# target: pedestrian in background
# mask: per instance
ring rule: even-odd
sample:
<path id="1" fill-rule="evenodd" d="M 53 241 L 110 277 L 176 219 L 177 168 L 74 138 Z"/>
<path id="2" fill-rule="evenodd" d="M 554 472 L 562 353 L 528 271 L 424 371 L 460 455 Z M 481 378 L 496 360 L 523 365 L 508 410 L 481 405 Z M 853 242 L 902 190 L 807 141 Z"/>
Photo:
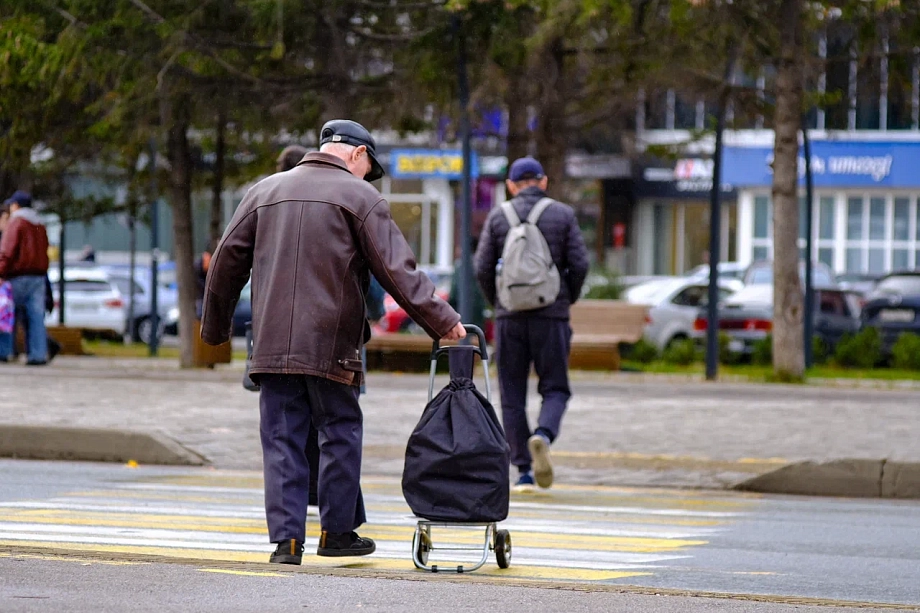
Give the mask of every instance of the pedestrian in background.
<path id="1" fill-rule="evenodd" d="M 48 364 L 48 340 L 44 320 L 46 299 L 46 282 L 49 265 L 47 232 L 37 213 L 32 207 L 32 198 L 27 192 L 17 191 L 4 203 L 9 205 L 10 217 L 0 242 L 0 282 L 10 281 L 16 311 L 24 313 L 27 327 L 27 365 L 37 366 Z"/>
<path id="2" fill-rule="evenodd" d="M 251 188 L 236 211 L 212 259 L 206 287 L 202 327 L 202 340 L 213 345 L 229 341 L 233 311 L 242 289 L 251 276 L 254 344 L 250 375 L 260 386 L 260 426 L 264 467 L 266 512 L 270 541 L 277 544 L 271 563 L 301 564 L 310 479 L 305 444 L 311 422 L 320 433 L 319 494 L 321 533 L 317 554 L 321 556 L 362 556 L 375 551 L 375 542 L 354 532 L 366 519 L 360 484 L 363 429 L 363 416 L 357 399 L 364 376 L 360 350 L 371 335 L 364 305 L 371 271 L 381 284 L 433 339 L 458 340 L 466 335 L 457 313 L 436 296 L 434 284 L 417 268 L 413 253 L 391 217 L 388 203 L 369 182 L 382 177 L 383 170 L 376 158 L 375 141 L 362 125 L 339 119 L 322 126 L 319 152 L 307 154 L 294 169 L 272 175 Z"/>
<path id="3" fill-rule="evenodd" d="M 500 389 L 504 430 L 511 449 L 511 463 L 520 471 L 516 486 L 518 490 L 532 489 L 535 483 L 545 489 L 553 484 L 553 469 L 550 457 L 550 446 L 558 437 L 562 419 L 571 395 L 568 377 L 568 364 L 571 338 L 570 305 L 578 299 L 588 271 L 588 255 L 573 208 L 546 197 L 548 179 L 538 161 L 529 157 L 516 160 L 510 167 L 506 186 L 513 199 L 491 210 L 484 225 L 475 258 L 477 280 L 486 298 L 496 309 L 496 359 Z M 501 279 L 521 274 L 521 270 L 501 270 L 511 264 L 505 260 L 506 240 L 513 229 L 518 240 L 527 233 L 523 223 L 535 226 L 539 234 L 530 236 L 527 248 L 536 250 L 517 262 L 532 263 L 541 248 L 549 248 L 546 257 L 552 262 L 542 262 L 532 272 L 536 275 L 546 275 L 548 284 L 554 277 L 559 289 L 539 306 L 523 309 L 502 301 L 516 301 L 518 287 L 530 291 L 525 285 L 534 281 L 502 286 Z M 527 415 L 527 386 L 532 364 L 539 379 L 538 390 L 543 398 L 536 429 L 531 431 Z M 545 242 L 541 245 L 531 243 L 541 237 Z"/>
<path id="4" fill-rule="evenodd" d="M 8 362 L 13 351 L 13 337 L 15 317 L 15 304 L 13 299 L 11 283 L 3 280 L 0 284 L 0 363 Z M 2 204 L 0 208 L 0 242 L 2 242 L 2 235 L 9 222 L 10 210 L 9 204 Z"/>

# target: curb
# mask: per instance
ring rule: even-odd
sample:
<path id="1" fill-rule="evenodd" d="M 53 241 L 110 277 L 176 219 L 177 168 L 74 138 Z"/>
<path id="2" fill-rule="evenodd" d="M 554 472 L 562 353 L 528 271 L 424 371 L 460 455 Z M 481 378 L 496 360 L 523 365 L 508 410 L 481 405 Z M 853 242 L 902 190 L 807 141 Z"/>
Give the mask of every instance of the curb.
<path id="1" fill-rule="evenodd" d="M 920 463 L 895 462 L 886 460 L 844 459 L 824 463 L 806 462 L 794 463 L 755 477 L 736 485 L 731 489 L 760 493 L 898 499 L 920 499 Z"/>
<path id="2" fill-rule="evenodd" d="M 115 429 L 95 429 L 40 426 L 0 425 L 0 456 L 22 459 L 117 462 L 136 462 L 142 464 L 201 466 L 208 464 L 207 459 L 163 434 Z"/>

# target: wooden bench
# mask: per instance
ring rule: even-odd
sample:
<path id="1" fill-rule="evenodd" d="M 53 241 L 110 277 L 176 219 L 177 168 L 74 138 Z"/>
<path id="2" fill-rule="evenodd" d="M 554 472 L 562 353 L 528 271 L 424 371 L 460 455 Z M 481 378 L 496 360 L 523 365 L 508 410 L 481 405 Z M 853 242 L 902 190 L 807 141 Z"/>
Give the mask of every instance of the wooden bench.
<path id="1" fill-rule="evenodd" d="M 570 323 L 573 330 L 570 365 L 574 369 L 601 370 L 618 370 L 620 366 L 619 344 L 633 344 L 642 337 L 646 323 L 648 307 L 615 300 L 582 300 L 572 306 Z M 428 357 L 433 343 L 426 335 L 393 333 L 375 335 L 366 346 L 368 370 L 425 371 L 428 367 Z"/>
<path id="2" fill-rule="evenodd" d="M 374 334 L 365 347 L 367 356 L 367 370 L 374 370 L 412 372 L 419 371 L 427 371 L 430 366 L 429 358 L 432 347 L 432 341 L 427 335 L 421 334 L 395 333 Z M 441 345 L 451 345 L 457 343 L 444 343 Z M 447 360 L 442 360 L 445 365 Z"/>
<path id="3" fill-rule="evenodd" d="M 46 332 L 49 337 L 62 346 L 58 355 L 85 355 L 85 351 L 82 343 L 82 329 L 57 325 L 59 326 L 46 326 Z M 17 326 L 15 342 L 15 347 L 18 353 L 25 353 L 25 347 L 24 328 L 21 326 Z"/>
<path id="4" fill-rule="evenodd" d="M 573 332 L 570 360 L 570 367 L 574 369 L 597 370 L 620 370 L 620 344 L 631 344 L 636 342 L 642 337 L 647 319 L 648 307 L 617 300 L 582 300 L 572 306 L 570 322 Z"/>
<path id="5" fill-rule="evenodd" d="M 223 344 L 216 346 L 212 346 L 205 343 L 201 338 L 201 321 L 196 318 L 193 331 L 193 354 L 192 365 L 197 368 L 203 367 L 208 368 L 214 368 L 215 364 L 227 364 L 232 362 L 232 345 L 229 341 Z"/>

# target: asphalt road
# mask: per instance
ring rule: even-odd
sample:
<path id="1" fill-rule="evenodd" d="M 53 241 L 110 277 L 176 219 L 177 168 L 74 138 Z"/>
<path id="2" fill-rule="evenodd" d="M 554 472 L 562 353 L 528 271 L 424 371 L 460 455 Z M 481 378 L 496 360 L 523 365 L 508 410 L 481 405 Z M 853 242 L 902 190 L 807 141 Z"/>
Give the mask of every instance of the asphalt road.
<path id="1" fill-rule="evenodd" d="M 792 606 L 838 606 L 855 603 L 890 603 L 920 610 L 920 504 L 886 501 L 769 497 L 723 492 L 563 485 L 544 493 L 513 496 L 510 518 L 499 526 L 510 530 L 514 543 L 511 569 L 499 570 L 493 558 L 478 572 L 463 575 L 433 574 L 415 570 L 409 556 L 415 523 L 400 494 L 398 481 L 385 476 L 365 480 L 369 522 L 361 532 L 378 540 L 378 553 L 366 558 L 332 561 L 307 555 L 301 568 L 281 568 L 265 564 L 269 551 L 263 517 L 260 474 L 254 472 L 37 462 L 0 461 L 0 611 L 232 611 L 262 611 L 267 609 L 404 611 L 409 610 L 556 610 L 705 611 L 727 603 L 705 597 L 731 597 L 731 610 L 786 611 Z M 483 539 L 475 533 L 453 530 L 433 533 L 436 546 L 475 545 Z M 308 517 L 308 554 L 317 541 L 316 517 Z M 459 563 L 478 557 L 448 552 Z"/>

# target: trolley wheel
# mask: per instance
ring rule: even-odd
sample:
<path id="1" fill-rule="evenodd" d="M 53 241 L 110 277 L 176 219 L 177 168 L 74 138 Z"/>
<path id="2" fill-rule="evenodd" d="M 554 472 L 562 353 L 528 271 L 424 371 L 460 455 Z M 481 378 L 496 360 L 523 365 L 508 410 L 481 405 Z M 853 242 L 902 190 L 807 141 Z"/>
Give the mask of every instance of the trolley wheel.
<path id="1" fill-rule="evenodd" d="M 494 549 L 497 563 L 500 569 L 506 569 L 510 567 L 512 555 L 512 544 L 510 532 L 506 530 L 497 530 L 495 533 Z"/>
<path id="2" fill-rule="evenodd" d="M 419 560 L 423 565 L 427 565 L 431 548 L 431 538 L 426 532 L 422 531 L 419 534 L 416 553 Z"/>

